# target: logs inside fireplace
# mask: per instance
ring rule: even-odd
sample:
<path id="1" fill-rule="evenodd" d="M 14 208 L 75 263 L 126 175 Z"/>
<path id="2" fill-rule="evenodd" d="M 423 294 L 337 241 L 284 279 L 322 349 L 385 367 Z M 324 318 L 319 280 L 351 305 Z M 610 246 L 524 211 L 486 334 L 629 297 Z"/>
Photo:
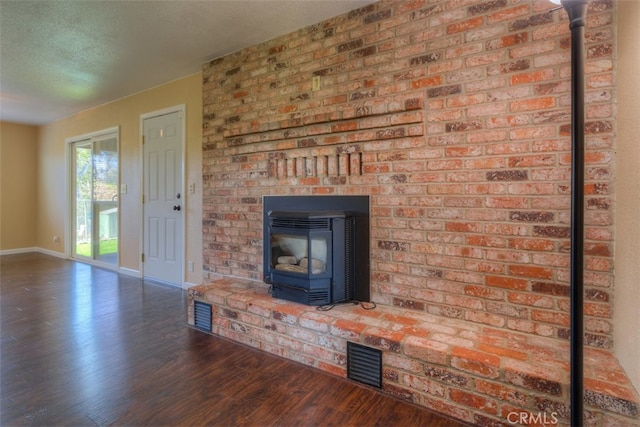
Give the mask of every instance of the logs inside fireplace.
<path id="1" fill-rule="evenodd" d="M 363 199 L 359 196 L 287 196 L 264 197 L 264 281 L 270 283 L 273 297 L 305 304 L 319 306 L 346 302 L 369 301 L 369 234 L 368 197 Z"/>

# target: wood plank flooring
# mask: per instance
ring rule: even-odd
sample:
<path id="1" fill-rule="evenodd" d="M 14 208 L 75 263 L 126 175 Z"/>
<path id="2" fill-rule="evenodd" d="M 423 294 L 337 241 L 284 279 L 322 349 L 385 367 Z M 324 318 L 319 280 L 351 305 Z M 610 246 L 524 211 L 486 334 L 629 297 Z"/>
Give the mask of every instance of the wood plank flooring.
<path id="1" fill-rule="evenodd" d="M 0 256 L 1 376 L 0 425 L 5 426 L 105 426 L 413 426 L 454 427 L 462 424 L 386 395 L 374 389 L 189 328 L 186 324 L 186 297 L 181 289 L 151 283 L 84 264 L 39 254 L 21 254 Z"/>

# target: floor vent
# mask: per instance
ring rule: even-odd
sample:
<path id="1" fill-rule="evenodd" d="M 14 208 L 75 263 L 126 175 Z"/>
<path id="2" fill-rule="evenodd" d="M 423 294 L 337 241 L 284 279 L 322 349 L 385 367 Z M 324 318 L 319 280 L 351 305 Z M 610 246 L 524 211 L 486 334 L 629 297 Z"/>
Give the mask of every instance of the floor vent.
<path id="1" fill-rule="evenodd" d="M 197 301 L 194 301 L 194 326 L 197 328 L 207 332 L 212 332 L 212 305 Z"/>
<path id="2" fill-rule="evenodd" d="M 382 388 L 382 351 L 357 344 L 351 342 L 347 342 L 347 375 L 350 379 L 379 388 Z"/>

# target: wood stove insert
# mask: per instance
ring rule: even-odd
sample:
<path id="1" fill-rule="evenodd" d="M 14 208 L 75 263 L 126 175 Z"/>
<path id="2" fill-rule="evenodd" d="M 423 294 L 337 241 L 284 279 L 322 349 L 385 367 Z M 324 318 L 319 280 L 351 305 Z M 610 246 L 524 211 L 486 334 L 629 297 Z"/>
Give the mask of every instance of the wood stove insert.
<path id="1" fill-rule="evenodd" d="M 264 280 L 271 285 L 271 292 L 274 297 L 309 305 L 319 306 L 347 302 L 369 301 L 369 236 L 368 197 L 366 201 L 366 216 L 362 210 L 362 201 L 358 197 L 356 204 L 350 204 L 352 197 L 264 197 Z M 317 210 L 318 207 L 337 207 L 344 210 Z"/>

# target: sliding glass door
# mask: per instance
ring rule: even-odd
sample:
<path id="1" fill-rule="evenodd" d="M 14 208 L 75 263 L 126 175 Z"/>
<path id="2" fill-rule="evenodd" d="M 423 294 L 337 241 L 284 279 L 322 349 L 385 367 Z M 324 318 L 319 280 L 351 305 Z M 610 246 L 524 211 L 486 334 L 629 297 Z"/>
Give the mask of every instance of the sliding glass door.
<path id="1" fill-rule="evenodd" d="M 117 265 L 118 249 L 118 178 L 119 174 L 118 163 L 118 140 L 117 131 L 72 142 L 72 181 L 73 192 L 72 225 L 73 229 L 72 254 L 74 258 L 110 264 Z"/>

